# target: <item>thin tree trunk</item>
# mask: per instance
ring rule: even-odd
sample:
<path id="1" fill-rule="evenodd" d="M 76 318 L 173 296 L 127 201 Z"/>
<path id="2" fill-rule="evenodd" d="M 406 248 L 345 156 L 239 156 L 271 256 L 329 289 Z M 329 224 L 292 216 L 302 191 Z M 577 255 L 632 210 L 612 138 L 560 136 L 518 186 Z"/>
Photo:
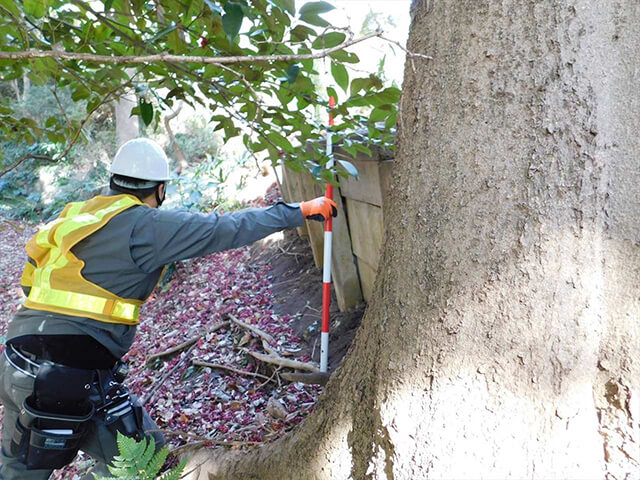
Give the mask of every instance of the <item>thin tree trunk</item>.
<path id="1" fill-rule="evenodd" d="M 29 91 L 31 83 L 27 73 L 23 73 L 23 82 L 22 99 L 26 101 Z"/>
<path id="2" fill-rule="evenodd" d="M 16 100 L 21 100 L 22 98 L 20 91 L 19 85 L 17 79 L 13 79 L 10 83 L 14 91 L 15 97 L 16 95 Z"/>
<path id="3" fill-rule="evenodd" d="M 165 116 L 164 119 L 165 128 L 166 128 L 174 154 L 178 163 L 178 165 L 175 171 L 178 175 L 182 174 L 188 167 L 188 162 L 180 146 L 176 140 L 175 135 L 171 127 L 170 123 L 173 119 L 177 117 L 182 109 L 183 105 L 184 104 L 180 103 L 177 109 L 170 114 Z"/>
<path id="4" fill-rule="evenodd" d="M 640 99 L 637 94 L 640 7 L 634 2 L 594 5 L 586 0 L 537 2 L 460 0 L 439 2 L 415 0 L 408 49 L 433 56 L 433 62 L 408 62 L 405 72 L 395 171 L 384 214 L 389 221 L 375 292 L 352 348 L 340 370 L 331 378 L 315 412 L 290 436 L 250 452 L 199 452 L 188 465 L 199 468 L 199 478 L 314 479 L 639 478 L 640 358 L 640 249 L 640 168 Z"/>
<path id="5" fill-rule="evenodd" d="M 118 147 L 139 135 L 139 117 L 135 115 L 131 116 L 131 111 L 137 104 L 137 97 L 133 91 L 129 91 L 121 96 L 115 103 L 116 133 L 118 143 Z M 127 73 L 131 76 L 135 73 L 135 69 L 126 69 Z"/>

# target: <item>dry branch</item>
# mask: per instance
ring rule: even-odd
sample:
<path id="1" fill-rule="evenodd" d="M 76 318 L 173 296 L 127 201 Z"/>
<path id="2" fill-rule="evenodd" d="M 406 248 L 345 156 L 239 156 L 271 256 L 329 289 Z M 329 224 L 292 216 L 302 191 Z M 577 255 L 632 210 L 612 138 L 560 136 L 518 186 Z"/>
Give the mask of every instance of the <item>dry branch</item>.
<path id="1" fill-rule="evenodd" d="M 177 109 L 170 114 L 164 117 L 164 124 L 167 131 L 174 154 L 178 163 L 178 167 L 175 172 L 179 175 L 183 173 L 188 167 L 188 163 L 186 158 L 179 144 L 176 140 L 175 135 L 171 127 L 170 122 L 179 114 L 184 104 L 180 103 Z"/>
<path id="2" fill-rule="evenodd" d="M 203 333 L 197 335 L 179 344 L 164 351 L 153 354 L 149 356 L 146 362 L 148 364 L 154 360 L 161 357 L 173 354 L 187 348 L 196 342 L 201 338 L 207 335 L 225 327 L 231 323 L 226 321 L 216 325 L 210 329 Z"/>
<path id="3" fill-rule="evenodd" d="M 6 174 L 17 167 L 26 160 L 31 158 L 39 160 L 43 160 L 51 162 L 54 162 L 58 160 L 45 155 L 37 155 L 29 153 L 24 155 L 17 160 L 12 164 L 2 171 L 0 171 L 0 178 Z"/>
<path id="4" fill-rule="evenodd" d="M 273 337 L 257 328 L 244 322 L 240 320 L 232 314 L 228 314 L 229 318 L 235 323 L 241 327 L 246 329 L 250 331 L 264 340 L 270 344 L 275 344 L 275 341 Z"/>
<path id="5" fill-rule="evenodd" d="M 180 359 L 176 363 L 159 381 L 155 383 L 153 387 L 146 396 L 145 396 L 140 400 L 140 404 L 144 406 L 144 405 L 152 400 L 154 396 L 157 391 L 164 383 L 183 363 L 186 357 L 188 358 L 190 351 L 196 346 L 194 343 L 186 353 L 185 356 Z"/>
<path id="6" fill-rule="evenodd" d="M 266 355 L 251 351 L 245 349 L 245 351 L 255 358 L 263 362 L 294 369 L 307 371 L 315 373 L 319 373 L 319 369 L 314 365 L 310 363 L 301 362 L 299 361 L 286 359 L 278 356 L 272 355 Z"/>
<path id="7" fill-rule="evenodd" d="M 21 60 L 39 58 L 55 58 L 65 60 L 74 60 L 109 64 L 168 63 L 194 63 L 218 65 L 263 62 L 285 62 L 318 59 L 323 58 L 333 53 L 374 37 L 382 36 L 382 30 L 377 30 L 376 32 L 343 42 L 339 45 L 310 54 L 268 55 L 230 56 L 221 57 L 178 55 L 166 53 L 131 56 L 115 56 L 73 52 L 69 52 L 62 50 L 34 50 L 10 52 L 0 52 L 0 59 L 13 60 Z"/>
<path id="8" fill-rule="evenodd" d="M 207 367 L 229 371 L 240 375 L 257 377 L 265 379 L 270 381 L 270 378 L 264 375 L 252 372 L 236 369 L 232 367 L 226 366 L 220 364 L 212 363 L 196 359 L 192 359 L 192 365 Z"/>

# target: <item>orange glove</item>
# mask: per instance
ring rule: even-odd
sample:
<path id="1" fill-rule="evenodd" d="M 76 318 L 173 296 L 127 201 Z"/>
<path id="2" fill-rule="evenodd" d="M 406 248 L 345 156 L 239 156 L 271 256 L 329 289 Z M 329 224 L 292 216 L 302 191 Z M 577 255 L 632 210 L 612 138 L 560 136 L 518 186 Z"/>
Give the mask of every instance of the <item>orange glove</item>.
<path id="1" fill-rule="evenodd" d="M 312 200 L 300 203 L 300 206 L 303 216 L 308 219 L 319 221 L 323 221 L 329 218 L 330 216 L 335 217 L 337 216 L 337 204 L 332 200 L 325 197 L 319 197 Z"/>

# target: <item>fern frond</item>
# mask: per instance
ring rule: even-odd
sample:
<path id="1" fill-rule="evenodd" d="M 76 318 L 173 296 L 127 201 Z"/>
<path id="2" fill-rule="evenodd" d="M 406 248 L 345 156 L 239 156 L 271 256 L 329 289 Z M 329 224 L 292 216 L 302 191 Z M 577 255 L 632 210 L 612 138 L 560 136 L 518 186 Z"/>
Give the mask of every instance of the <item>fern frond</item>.
<path id="1" fill-rule="evenodd" d="M 147 466 L 146 471 L 153 476 L 151 478 L 157 474 L 160 470 L 164 464 L 168 456 L 169 452 L 168 448 L 165 447 L 157 452 L 153 457 Z"/>
<path id="2" fill-rule="evenodd" d="M 160 477 L 156 480 L 179 480 L 186 465 L 186 461 L 182 461 L 179 465 L 175 467 L 168 472 L 166 472 Z"/>
<path id="3" fill-rule="evenodd" d="M 137 465 L 140 470 L 145 470 L 154 455 L 156 447 L 155 439 L 151 436 L 149 440 L 145 450 L 141 457 L 137 461 Z M 146 438 L 145 441 L 146 444 Z"/>
<path id="4" fill-rule="evenodd" d="M 138 442 L 133 438 L 128 437 L 118 432 L 117 435 L 117 443 L 120 454 L 123 460 L 132 460 L 137 458 L 142 452 L 137 453 L 139 449 Z"/>
<path id="5" fill-rule="evenodd" d="M 156 443 L 153 437 L 146 438 L 138 442 L 134 438 L 130 438 L 118 433 L 117 440 L 120 455 L 116 456 L 107 468 L 113 476 L 108 478 L 93 476 L 97 480 L 179 480 L 186 465 L 184 461 L 169 471 L 157 477 L 169 454 L 169 449 L 165 447 L 156 452 Z"/>

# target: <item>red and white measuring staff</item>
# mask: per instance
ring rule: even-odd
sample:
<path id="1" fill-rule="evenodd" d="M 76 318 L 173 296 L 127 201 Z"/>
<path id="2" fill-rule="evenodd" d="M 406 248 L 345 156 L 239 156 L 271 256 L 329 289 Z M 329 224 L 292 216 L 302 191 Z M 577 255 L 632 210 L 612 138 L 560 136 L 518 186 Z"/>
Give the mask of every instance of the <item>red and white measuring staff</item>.
<path id="1" fill-rule="evenodd" d="M 322 312 L 321 339 L 321 351 L 320 368 L 321 372 L 327 372 L 328 363 L 329 335 L 330 315 L 329 317 L 331 286 L 331 269 L 332 247 L 332 217 L 330 216 L 324 221 L 324 246 L 323 269 L 323 289 Z M 326 136 L 326 153 L 329 158 L 327 165 L 328 168 L 332 168 L 334 164 L 332 145 L 332 133 L 331 128 L 334 124 L 333 116 L 329 112 L 329 125 Z M 326 198 L 333 200 L 333 186 L 327 183 L 325 194 Z M 332 95 L 329 99 L 329 106 L 331 110 L 335 107 L 335 100 Z"/>

